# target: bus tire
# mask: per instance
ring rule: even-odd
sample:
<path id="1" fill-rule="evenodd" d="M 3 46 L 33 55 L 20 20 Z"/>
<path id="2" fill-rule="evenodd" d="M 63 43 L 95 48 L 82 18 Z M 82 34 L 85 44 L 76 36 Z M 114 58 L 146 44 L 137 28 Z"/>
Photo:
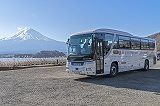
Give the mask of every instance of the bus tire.
<path id="1" fill-rule="evenodd" d="M 147 60 L 145 60 L 144 67 L 145 68 L 142 70 L 147 71 L 149 70 L 149 61 Z"/>
<path id="2" fill-rule="evenodd" d="M 118 65 L 116 63 L 112 63 L 110 69 L 110 77 L 115 77 L 118 73 Z"/>

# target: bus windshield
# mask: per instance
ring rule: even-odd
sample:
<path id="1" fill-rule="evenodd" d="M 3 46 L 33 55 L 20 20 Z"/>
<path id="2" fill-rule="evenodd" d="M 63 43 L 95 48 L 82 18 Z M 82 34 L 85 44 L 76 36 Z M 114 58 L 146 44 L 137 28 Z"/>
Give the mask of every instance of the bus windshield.
<path id="1" fill-rule="evenodd" d="M 70 37 L 69 45 L 68 54 L 69 55 L 86 55 L 91 54 L 92 42 L 92 34 L 84 34 L 80 35 L 75 35 Z"/>

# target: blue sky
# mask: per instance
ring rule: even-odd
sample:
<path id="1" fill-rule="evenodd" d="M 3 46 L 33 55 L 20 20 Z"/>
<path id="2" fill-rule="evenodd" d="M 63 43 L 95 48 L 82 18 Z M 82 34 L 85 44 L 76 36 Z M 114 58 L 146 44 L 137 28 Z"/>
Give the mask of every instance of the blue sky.
<path id="1" fill-rule="evenodd" d="M 160 31 L 160 6 L 159 8 L 160 0 L 0 0 L 0 38 L 13 35 L 18 31 L 17 29 L 18 27 L 22 28 L 26 27 L 30 27 L 34 29 L 51 38 L 62 41 L 66 41 L 70 34 L 81 31 L 97 28 L 109 28 L 116 29 L 129 32 L 130 33 L 137 36 L 144 36 L 152 34 Z"/>

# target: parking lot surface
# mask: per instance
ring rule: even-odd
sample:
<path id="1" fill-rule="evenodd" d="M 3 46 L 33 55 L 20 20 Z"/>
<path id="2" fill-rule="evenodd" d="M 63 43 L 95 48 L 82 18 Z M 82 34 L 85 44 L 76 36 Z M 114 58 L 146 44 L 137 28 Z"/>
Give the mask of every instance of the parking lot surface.
<path id="1" fill-rule="evenodd" d="M 92 77 L 70 74 L 65 71 L 65 66 L 46 67 L 34 68 L 22 69 L 18 70 L 0 71 L 0 106 L 105 106 L 109 105 L 116 106 L 122 106 L 126 105 L 131 106 L 140 106 L 138 105 L 147 106 L 160 106 L 160 61 L 149 71 L 145 72 L 140 70 L 122 73 L 120 73 L 117 77 L 111 78 L 106 76 Z"/>

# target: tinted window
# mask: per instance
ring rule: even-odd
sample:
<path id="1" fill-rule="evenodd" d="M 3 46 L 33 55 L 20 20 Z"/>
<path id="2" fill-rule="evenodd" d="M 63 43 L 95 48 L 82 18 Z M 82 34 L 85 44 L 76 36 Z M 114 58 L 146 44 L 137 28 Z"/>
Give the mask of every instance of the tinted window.
<path id="1" fill-rule="evenodd" d="M 140 49 L 140 39 L 136 38 L 131 38 L 131 49 Z"/>
<path id="2" fill-rule="evenodd" d="M 119 36 L 119 48 L 126 49 L 130 49 L 130 37 L 123 36 Z"/>
<path id="3" fill-rule="evenodd" d="M 149 47 L 148 40 L 146 39 L 141 39 L 141 49 L 149 49 Z"/>
<path id="4" fill-rule="evenodd" d="M 113 47 L 114 49 L 118 49 L 119 48 L 118 39 L 118 35 L 116 35 L 116 37 L 114 41 L 114 46 Z"/>
<path id="5" fill-rule="evenodd" d="M 105 34 L 104 47 L 104 53 L 106 53 L 107 54 L 111 47 L 113 42 L 113 39 L 114 35 L 112 34 Z"/>
<path id="6" fill-rule="evenodd" d="M 153 40 L 149 40 L 149 48 L 153 50 L 155 47 L 155 41 Z"/>

